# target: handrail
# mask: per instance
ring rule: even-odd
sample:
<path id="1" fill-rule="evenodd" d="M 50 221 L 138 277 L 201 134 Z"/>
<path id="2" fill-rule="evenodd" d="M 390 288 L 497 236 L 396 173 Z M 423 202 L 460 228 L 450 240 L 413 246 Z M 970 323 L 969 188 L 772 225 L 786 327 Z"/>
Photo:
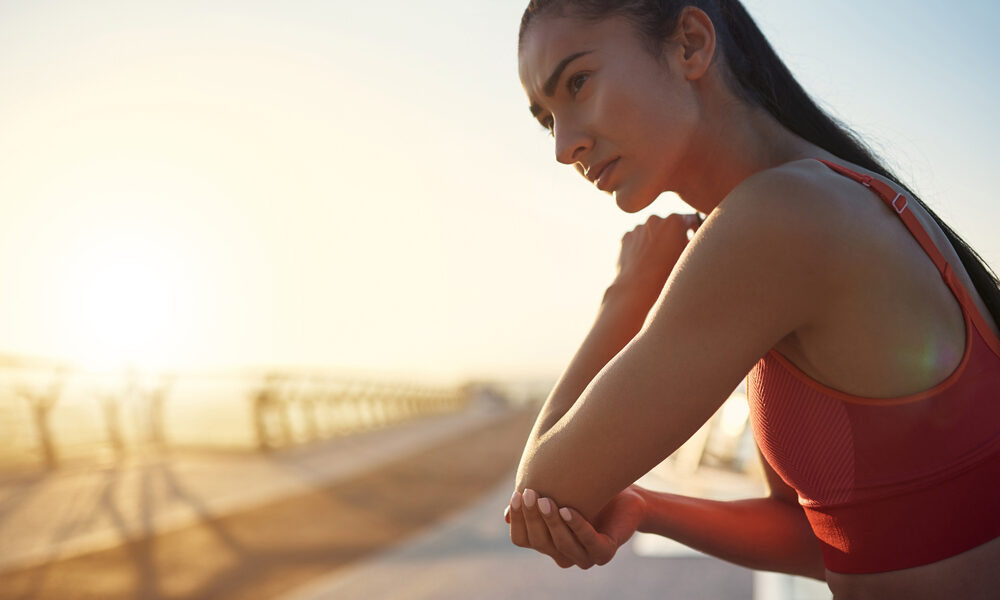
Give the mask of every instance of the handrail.
<path id="1" fill-rule="evenodd" d="M 119 461 L 131 456 L 153 454 L 179 449 L 274 450 L 387 427 L 418 418 L 465 409 L 473 388 L 465 384 L 436 384 L 386 376 L 364 376 L 316 371 L 242 371 L 207 373 L 145 373 L 132 369 L 96 373 L 54 364 L 0 364 L 0 466 L 34 464 L 50 470 L 75 460 Z"/>

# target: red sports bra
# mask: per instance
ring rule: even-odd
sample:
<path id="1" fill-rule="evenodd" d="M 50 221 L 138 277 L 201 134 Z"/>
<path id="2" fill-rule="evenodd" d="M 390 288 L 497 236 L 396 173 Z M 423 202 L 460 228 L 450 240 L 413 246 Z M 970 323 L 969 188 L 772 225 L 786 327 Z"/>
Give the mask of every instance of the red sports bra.
<path id="1" fill-rule="evenodd" d="M 795 490 L 821 546 L 826 568 L 837 573 L 875 573 L 924 565 L 961 553 L 1000 536 L 1000 342 L 989 328 L 954 272 L 908 207 L 908 198 L 880 181 L 826 161 L 821 161 L 833 170 L 870 188 L 896 213 L 933 262 L 962 307 L 966 329 L 966 345 L 961 363 L 949 377 L 929 390 L 900 398 L 870 399 L 849 395 L 813 380 L 773 349 L 748 374 L 748 394 L 755 437 L 768 464 Z"/>

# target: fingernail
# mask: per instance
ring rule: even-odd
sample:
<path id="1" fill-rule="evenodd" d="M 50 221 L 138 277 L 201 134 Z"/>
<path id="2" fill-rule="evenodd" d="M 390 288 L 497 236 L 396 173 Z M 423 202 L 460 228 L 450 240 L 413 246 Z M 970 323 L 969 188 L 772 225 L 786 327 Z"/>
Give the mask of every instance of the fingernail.
<path id="1" fill-rule="evenodd" d="M 522 503 L 522 499 L 521 495 L 516 490 L 511 497 L 510 506 L 513 510 L 520 510 Z"/>
<path id="2" fill-rule="evenodd" d="M 570 521 L 572 516 L 570 510 L 564 507 L 559 509 L 559 513 L 560 515 L 564 521 Z"/>
<path id="3" fill-rule="evenodd" d="M 510 510 L 511 510 L 510 506 L 506 506 L 504 512 L 504 520 L 509 522 L 509 520 Z"/>
<path id="4" fill-rule="evenodd" d="M 525 489 L 523 495 L 524 505 L 529 508 L 534 506 L 537 499 L 537 495 L 535 491 L 529 489 Z"/>
<path id="5" fill-rule="evenodd" d="M 537 502 L 538 507 L 542 514 L 547 515 L 551 512 L 551 507 L 549 499 L 545 498 L 540 498 Z"/>

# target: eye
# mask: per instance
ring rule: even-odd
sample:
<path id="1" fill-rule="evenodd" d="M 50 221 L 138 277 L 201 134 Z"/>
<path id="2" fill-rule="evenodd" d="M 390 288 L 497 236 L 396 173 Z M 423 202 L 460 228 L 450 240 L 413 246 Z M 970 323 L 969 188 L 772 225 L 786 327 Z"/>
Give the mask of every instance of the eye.
<path id="1" fill-rule="evenodd" d="M 572 75 L 567 81 L 566 86 L 570 94 L 574 96 L 579 93 L 583 86 L 589 78 L 589 73 L 583 72 Z"/>
<path id="2" fill-rule="evenodd" d="M 554 136 L 554 122 L 552 116 L 548 116 L 539 120 L 541 125 L 544 129 L 550 136 Z"/>

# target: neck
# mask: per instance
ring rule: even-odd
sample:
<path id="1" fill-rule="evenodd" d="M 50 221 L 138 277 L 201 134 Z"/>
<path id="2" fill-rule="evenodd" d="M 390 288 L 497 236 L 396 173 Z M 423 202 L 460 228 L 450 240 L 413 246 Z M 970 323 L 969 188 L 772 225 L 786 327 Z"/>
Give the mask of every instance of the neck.
<path id="1" fill-rule="evenodd" d="M 705 106 L 705 122 L 711 124 L 694 144 L 682 171 L 684 175 L 678 178 L 676 192 L 688 204 L 700 212 L 709 213 L 741 182 L 758 172 L 797 160 L 808 158 L 835 158 L 830 153 L 790 132 L 763 108 L 748 105 L 731 98 L 714 108 Z"/>

